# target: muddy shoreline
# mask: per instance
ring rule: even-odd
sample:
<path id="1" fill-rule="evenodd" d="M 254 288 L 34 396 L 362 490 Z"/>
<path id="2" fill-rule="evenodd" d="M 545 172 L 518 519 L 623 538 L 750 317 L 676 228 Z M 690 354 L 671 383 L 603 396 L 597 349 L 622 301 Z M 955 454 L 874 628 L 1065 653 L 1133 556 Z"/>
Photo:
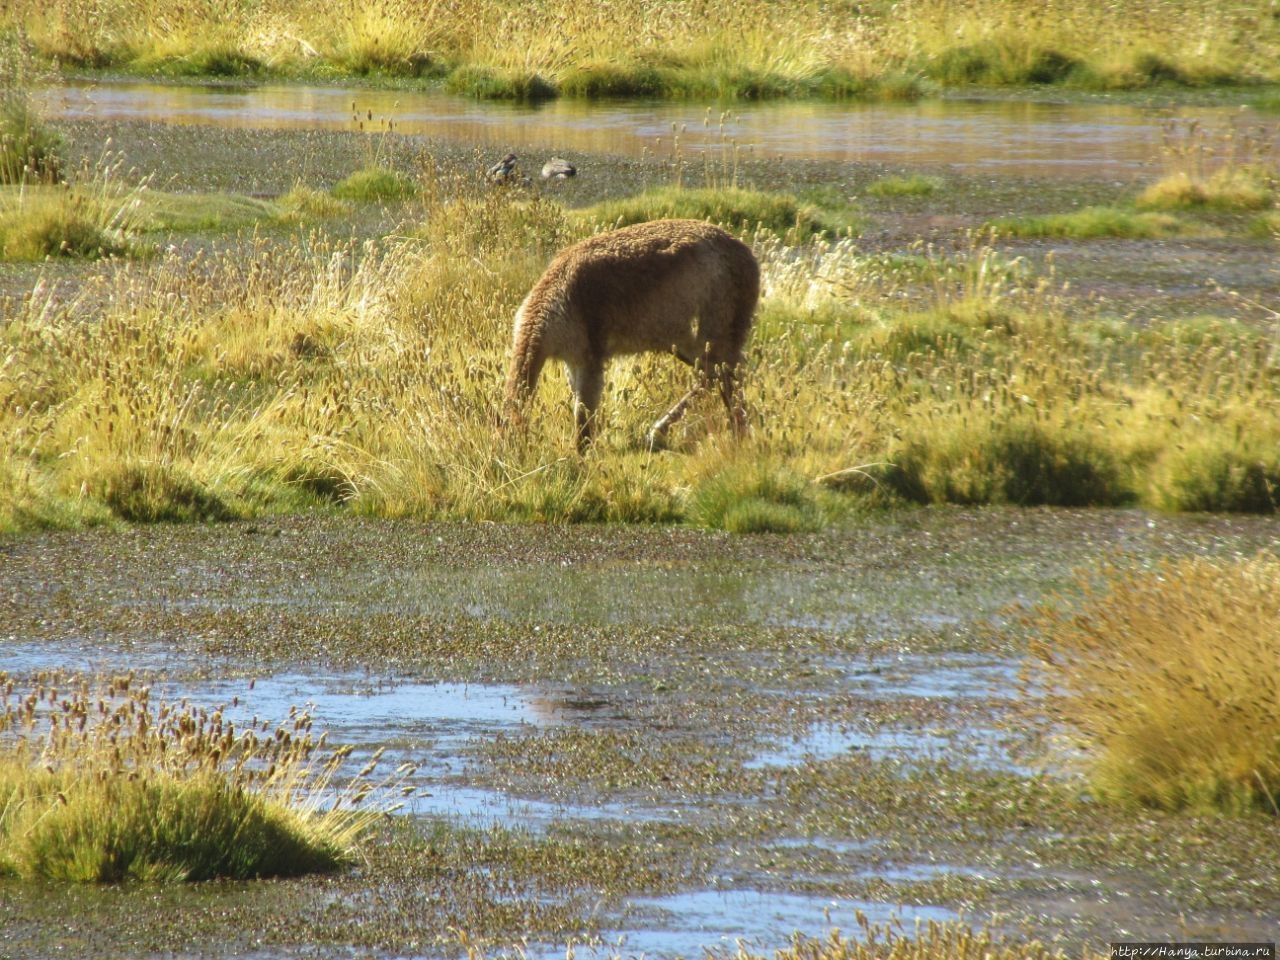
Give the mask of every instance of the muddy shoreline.
<path id="1" fill-rule="evenodd" d="M 820 936 L 826 923 L 849 927 L 855 907 L 879 917 L 998 919 L 1002 932 L 1062 945 L 1071 953 L 1115 939 L 1267 939 L 1280 912 L 1264 851 L 1276 840 L 1271 817 L 1214 818 L 1101 810 L 1060 761 L 1048 769 L 1017 679 L 1027 640 L 1017 614 L 1071 584 L 1072 569 L 1117 554 L 1142 565 L 1180 555 L 1246 556 L 1275 547 L 1280 531 L 1275 519 L 1155 516 L 1133 511 L 924 509 L 885 515 L 816 535 L 736 537 L 679 529 L 426 524 L 316 517 L 238 524 L 21 535 L 0 542 L 0 631 L 12 679 L 135 671 L 158 691 L 206 702 L 238 696 L 264 715 L 310 698 L 319 728 L 358 746 L 357 761 L 376 745 L 421 763 L 422 806 L 390 823 L 359 869 L 331 878 L 167 889 L 35 890 L 0 881 L 4 945 L 13 957 L 102 948 L 136 955 L 451 956 L 447 927 L 465 925 L 498 952 L 527 938 L 530 955 L 561 954 L 570 939 L 654 956 L 730 947 L 738 934 L 776 945 L 795 928 Z"/>

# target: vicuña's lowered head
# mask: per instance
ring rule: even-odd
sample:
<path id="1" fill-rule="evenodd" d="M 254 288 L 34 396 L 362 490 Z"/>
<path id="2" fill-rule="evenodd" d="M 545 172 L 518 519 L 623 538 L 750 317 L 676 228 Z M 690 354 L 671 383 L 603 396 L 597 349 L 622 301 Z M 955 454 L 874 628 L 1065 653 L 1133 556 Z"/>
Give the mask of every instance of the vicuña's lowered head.
<path id="1" fill-rule="evenodd" d="M 519 422 L 521 409 L 535 389 L 545 361 L 555 358 L 565 362 L 573 394 L 579 451 L 590 444 L 607 361 L 614 356 L 647 352 L 671 353 L 695 369 L 698 379 L 693 388 L 655 424 L 649 436 L 652 444 L 682 416 L 691 400 L 714 382 L 718 384 L 735 434 L 746 432 L 746 418 L 737 374 L 759 299 L 760 268 L 749 246 L 718 227 L 697 220 L 658 220 L 618 229 L 583 240 L 558 254 L 521 304 L 515 316 L 513 347 L 505 393 L 507 421 Z"/>

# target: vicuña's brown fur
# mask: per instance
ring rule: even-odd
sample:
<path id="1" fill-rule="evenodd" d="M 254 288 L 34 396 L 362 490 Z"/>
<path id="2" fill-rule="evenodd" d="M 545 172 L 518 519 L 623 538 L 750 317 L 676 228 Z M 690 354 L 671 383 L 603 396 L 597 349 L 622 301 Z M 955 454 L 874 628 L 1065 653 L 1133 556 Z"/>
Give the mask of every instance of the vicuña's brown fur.
<path id="1" fill-rule="evenodd" d="M 717 227 L 696 220 L 659 220 L 626 227 L 581 241 L 559 253 L 522 303 L 515 316 L 513 350 L 504 394 L 508 418 L 518 420 L 548 358 L 565 362 L 574 396 L 578 448 L 583 449 L 591 440 L 594 417 L 603 389 L 605 364 L 612 356 L 653 351 L 671 353 L 697 370 L 699 383 L 653 426 L 651 443 L 682 415 L 691 400 L 716 379 L 735 434 L 747 429 L 738 372 L 759 296 L 759 266 L 749 246 Z"/>

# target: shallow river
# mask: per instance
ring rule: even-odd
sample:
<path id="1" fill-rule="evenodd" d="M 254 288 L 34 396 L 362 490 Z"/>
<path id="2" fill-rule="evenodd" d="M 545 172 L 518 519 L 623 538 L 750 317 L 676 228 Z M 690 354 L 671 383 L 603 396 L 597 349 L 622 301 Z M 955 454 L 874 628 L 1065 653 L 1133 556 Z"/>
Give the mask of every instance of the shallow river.
<path id="1" fill-rule="evenodd" d="M 690 159 L 710 151 L 750 151 L 753 155 L 945 168 L 969 173 L 1127 180 L 1150 175 L 1171 124 L 1194 124 L 1223 134 L 1242 125 L 1273 141 L 1280 132 L 1280 119 L 1233 107 L 1156 108 L 1124 105 L 945 100 L 900 104 L 769 103 L 735 105 L 728 111 L 692 103 L 636 102 L 597 104 L 561 100 L 535 106 L 486 103 L 433 91 L 395 91 L 287 85 L 197 87 L 166 84 L 113 82 L 108 84 L 72 84 L 45 89 L 40 102 L 48 117 L 67 119 L 133 120 L 228 127 L 395 131 L 473 144 L 489 152 L 534 147 L 556 151 L 668 157 L 680 152 Z"/>

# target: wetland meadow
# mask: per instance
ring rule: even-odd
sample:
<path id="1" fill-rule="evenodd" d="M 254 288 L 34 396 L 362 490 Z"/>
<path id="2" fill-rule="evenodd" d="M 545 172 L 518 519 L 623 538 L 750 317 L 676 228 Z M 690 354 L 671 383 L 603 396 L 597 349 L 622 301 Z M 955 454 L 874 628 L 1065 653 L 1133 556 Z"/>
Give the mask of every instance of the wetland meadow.
<path id="1" fill-rule="evenodd" d="M 1280 15 L 1264 4 L 894 3 L 634 3 L 558 11 L 547 4 L 191 3 L 16 2 L 0 19 L 0 957 L 443 957 L 1030 958 L 1104 956 L 1113 941 L 1275 942 L 1280 920 L 1275 868 L 1280 841 L 1280 159 Z M 735 443 L 714 398 L 699 401 L 658 450 L 644 442 L 649 425 L 687 388 L 687 371 L 660 355 L 611 364 L 595 444 L 577 455 L 567 385 L 546 376 L 524 430 L 501 429 L 498 412 L 514 308 L 558 249 L 609 226 L 665 216 L 712 219 L 753 246 L 764 285 L 744 378 L 751 433 Z M 484 172 L 509 150 L 520 158 L 514 179 L 496 184 Z M 568 180 L 538 175 L 551 155 L 577 167 Z"/>

